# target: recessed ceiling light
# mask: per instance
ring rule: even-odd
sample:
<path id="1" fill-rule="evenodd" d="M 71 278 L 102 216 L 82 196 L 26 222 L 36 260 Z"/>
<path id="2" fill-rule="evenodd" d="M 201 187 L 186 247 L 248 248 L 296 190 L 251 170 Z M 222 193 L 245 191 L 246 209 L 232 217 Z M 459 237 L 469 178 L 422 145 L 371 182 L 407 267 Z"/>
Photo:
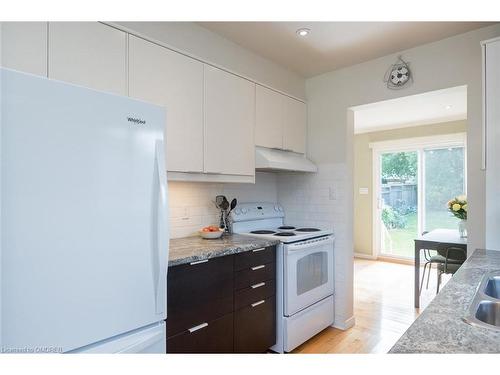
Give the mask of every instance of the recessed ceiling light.
<path id="1" fill-rule="evenodd" d="M 303 37 L 307 36 L 310 32 L 310 29 L 306 28 L 301 28 L 296 31 L 296 33 L 297 35 Z"/>
<path id="2" fill-rule="evenodd" d="M 447 110 L 449 110 L 453 107 L 450 105 L 446 105 L 445 108 Z"/>

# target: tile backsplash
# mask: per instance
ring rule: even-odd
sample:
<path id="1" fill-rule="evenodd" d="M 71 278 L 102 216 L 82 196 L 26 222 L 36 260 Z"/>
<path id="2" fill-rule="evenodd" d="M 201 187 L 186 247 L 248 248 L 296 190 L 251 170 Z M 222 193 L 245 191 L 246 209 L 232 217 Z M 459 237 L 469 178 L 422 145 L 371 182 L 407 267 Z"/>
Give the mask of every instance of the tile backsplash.
<path id="1" fill-rule="evenodd" d="M 193 182 L 183 182 L 169 181 L 169 196 L 170 234 L 171 238 L 176 238 L 194 235 L 201 228 L 208 225 L 217 225 L 219 221 L 219 212 L 214 203 L 215 196 L 221 194 L 226 196 L 229 201 L 233 198 L 237 198 L 239 202 L 266 201 L 274 202 L 278 201 L 277 184 L 277 179 L 276 174 L 260 172 L 256 174 L 256 184 L 203 183 Z"/>

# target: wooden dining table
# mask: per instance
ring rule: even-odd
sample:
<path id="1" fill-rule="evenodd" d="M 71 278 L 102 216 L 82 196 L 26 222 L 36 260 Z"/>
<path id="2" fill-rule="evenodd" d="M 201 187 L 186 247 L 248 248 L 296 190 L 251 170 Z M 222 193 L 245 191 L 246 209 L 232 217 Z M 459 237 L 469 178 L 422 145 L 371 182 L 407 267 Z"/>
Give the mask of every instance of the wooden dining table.
<path id="1" fill-rule="evenodd" d="M 420 308 L 420 257 L 421 251 L 425 249 L 432 250 L 436 250 L 441 246 L 453 246 L 467 249 L 467 239 L 460 237 L 459 230 L 447 229 L 436 229 L 419 236 L 415 240 L 415 271 L 414 300 L 415 308 Z"/>

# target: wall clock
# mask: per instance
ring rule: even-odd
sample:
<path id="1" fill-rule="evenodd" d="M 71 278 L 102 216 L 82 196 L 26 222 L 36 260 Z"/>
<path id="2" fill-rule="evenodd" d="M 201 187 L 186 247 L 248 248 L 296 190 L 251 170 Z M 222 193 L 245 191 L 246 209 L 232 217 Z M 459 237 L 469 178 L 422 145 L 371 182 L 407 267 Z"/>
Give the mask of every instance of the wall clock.
<path id="1" fill-rule="evenodd" d="M 397 62 L 389 67 L 384 78 L 384 82 L 386 82 L 389 89 L 400 89 L 407 86 L 413 80 L 411 71 L 408 62 L 404 61 L 401 57 L 398 57 L 398 62 Z"/>

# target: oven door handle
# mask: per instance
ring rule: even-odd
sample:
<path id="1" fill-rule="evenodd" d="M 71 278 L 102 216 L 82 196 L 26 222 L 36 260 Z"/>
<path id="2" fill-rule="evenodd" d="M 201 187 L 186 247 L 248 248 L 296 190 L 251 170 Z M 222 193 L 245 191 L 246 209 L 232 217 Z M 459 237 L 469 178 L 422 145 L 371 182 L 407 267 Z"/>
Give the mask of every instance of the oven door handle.
<path id="1" fill-rule="evenodd" d="M 334 237 L 332 236 L 321 238 L 316 240 L 318 241 L 313 241 L 304 243 L 300 243 L 300 242 L 292 244 L 285 245 L 287 250 L 287 252 L 292 253 L 305 250 L 312 248 L 327 246 L 334 243 Z"/>

